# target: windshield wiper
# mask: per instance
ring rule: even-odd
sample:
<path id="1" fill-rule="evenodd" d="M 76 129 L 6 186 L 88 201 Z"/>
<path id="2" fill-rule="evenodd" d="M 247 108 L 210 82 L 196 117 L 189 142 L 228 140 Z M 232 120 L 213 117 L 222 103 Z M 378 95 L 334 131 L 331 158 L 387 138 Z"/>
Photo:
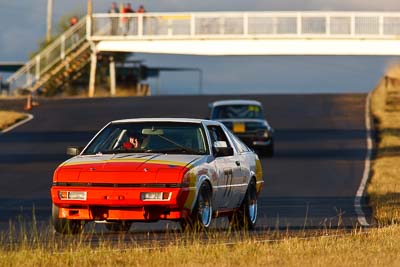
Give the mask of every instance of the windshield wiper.
<path id="1" fill-rule="evenodd" d="M 176 153 L 195 154 L 200 154 L 199 152 L 191 149 L 182 148 L 180 147 L 176 147 L 178 148 L 164 149 L 158 149 L 155 151 L 153 152 L 158 153 L 162 153 L 166 154 L 171 153 L 171 154 Z"/>
<path id="2" fill-rule="evenodd" d="M 104 154 L 110 154 L 127 153 L 142 153 L 146 151 L 143 149 L 137 149 L 133 150 L 127 149 L 116 149 L 114 150 L 104 150 L 99 152 L 99 153 Z"/>

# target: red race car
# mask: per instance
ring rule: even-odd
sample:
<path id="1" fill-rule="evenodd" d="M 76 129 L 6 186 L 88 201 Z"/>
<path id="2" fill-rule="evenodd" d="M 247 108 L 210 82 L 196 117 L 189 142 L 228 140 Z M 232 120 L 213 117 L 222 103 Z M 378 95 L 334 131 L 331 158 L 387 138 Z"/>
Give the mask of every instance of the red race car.
<path id="1" fill-rule="evenodd" d="M 52 207 L 52 218 L 55 230 L 63 234 L 82 232 L 86 222 L 105 223 L 107 228 L 114 231 L 128 231 L 133 222 L 154 222 L 160 220 L 168 220 L 179 221 L 184 229 L 197 227 L 207 230 L 214 216 L 229 216 L 231 222 L 241 227 L 254 228 L 257 218 L 257 198 L 262 188 L 263 182 L 261 165 L 257 155 L 228 130 L 223 124 L 214 121 L 191 119 L 130 119 L 114 121 L 105 126 L 89 143 L 81 152 L 79 148 L 68 148 L 67 153 L 75 156 L 61 164 L 55 171 L 51 189 Z"/>

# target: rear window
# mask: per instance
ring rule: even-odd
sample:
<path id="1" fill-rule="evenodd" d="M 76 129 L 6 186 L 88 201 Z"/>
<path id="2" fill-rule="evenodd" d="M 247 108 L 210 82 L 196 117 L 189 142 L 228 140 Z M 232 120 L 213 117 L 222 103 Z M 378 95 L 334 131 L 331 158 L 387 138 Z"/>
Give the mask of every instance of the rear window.
<path id="1" fill-rule="evenodd" d="M 258 105 L 221 105 L 214 107 L 214 108 L 211 115 L 211 119 L 264 119 L 262 107 Z"/>

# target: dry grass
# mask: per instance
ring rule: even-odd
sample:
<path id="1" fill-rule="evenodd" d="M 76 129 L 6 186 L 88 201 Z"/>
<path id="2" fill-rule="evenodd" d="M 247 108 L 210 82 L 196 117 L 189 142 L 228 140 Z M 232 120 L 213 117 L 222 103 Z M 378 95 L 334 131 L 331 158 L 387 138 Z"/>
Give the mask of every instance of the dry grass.
<path id="1" fill-rule="evenodd" d="M 26 114 L 21 113 L 12 111 L 0 111 L 0 131 L 4 129 L 25 118 L 26 118 Z"/>
<path id="2" fill-rule="evenodd" d="M 395 222 L 400 222 L 400 81 L 394 78 L 393 75 L 397 75 L 400 80 L 400 74 L 393 68 L 387 72 L 391 79 L 383 79 L 373 92 L 371 102 L 372 112 L 374 117 L 378 140 L 377 145 L 377 153 L 372 168 L 372 177 L 368 188 L 368 192 L 375 217 L 380 224 L 386 225 Z"/>
<path id="3" fill-rule="evenodd" d="M 26 242 L 8 249 L 4 244 L 0 247 L 0 265 L 5 266 L 186 266 L 238 266 L 328 266 L 393 266 L 400 263 L 400 247 L 397 242 L 400 238 L 400 226 L 393 225 L 385 228 L 372 230 L 366 233 L 353 233 L 343 236 L 325 236 L 308 239 L 294 238 L 288 237 L 280 240 L 265 242 L 250 238 L 227 244 L 214 239 L 206 242 L 181 240 L 162 246 L 156 243 L 148 247 L 140 246 L 133 242 L 127 245 L 104 242 L 90 244 L 71 239 L 68 244 L 68 238 L 64 240 L 64 245 L 60 246 L 58 241 L 51 241 L 45 244 L 27 245 Z"/>

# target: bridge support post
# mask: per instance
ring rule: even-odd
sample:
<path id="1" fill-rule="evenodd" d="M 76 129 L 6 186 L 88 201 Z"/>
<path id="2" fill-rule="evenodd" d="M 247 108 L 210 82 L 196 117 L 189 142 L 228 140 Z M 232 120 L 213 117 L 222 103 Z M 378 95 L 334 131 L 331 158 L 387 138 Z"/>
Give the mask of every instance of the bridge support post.
<path id="1" fill-rule="evenodd" d="M 116 77 L 115 62 L 113 57 L 111 56 L 109 59 L 109 65 L 110 83 L 110 94 L 111 96 L 115 96 L 116 94 Z"/>
<path id="2" fill-rule="evenodd" d="M 91 63 L 90 72 L 89 89 L 89 97 L 94 97 L 95 89 L 96 67 L 97 69 L 97 54 L 94 50 L 91 55 Z"/>

